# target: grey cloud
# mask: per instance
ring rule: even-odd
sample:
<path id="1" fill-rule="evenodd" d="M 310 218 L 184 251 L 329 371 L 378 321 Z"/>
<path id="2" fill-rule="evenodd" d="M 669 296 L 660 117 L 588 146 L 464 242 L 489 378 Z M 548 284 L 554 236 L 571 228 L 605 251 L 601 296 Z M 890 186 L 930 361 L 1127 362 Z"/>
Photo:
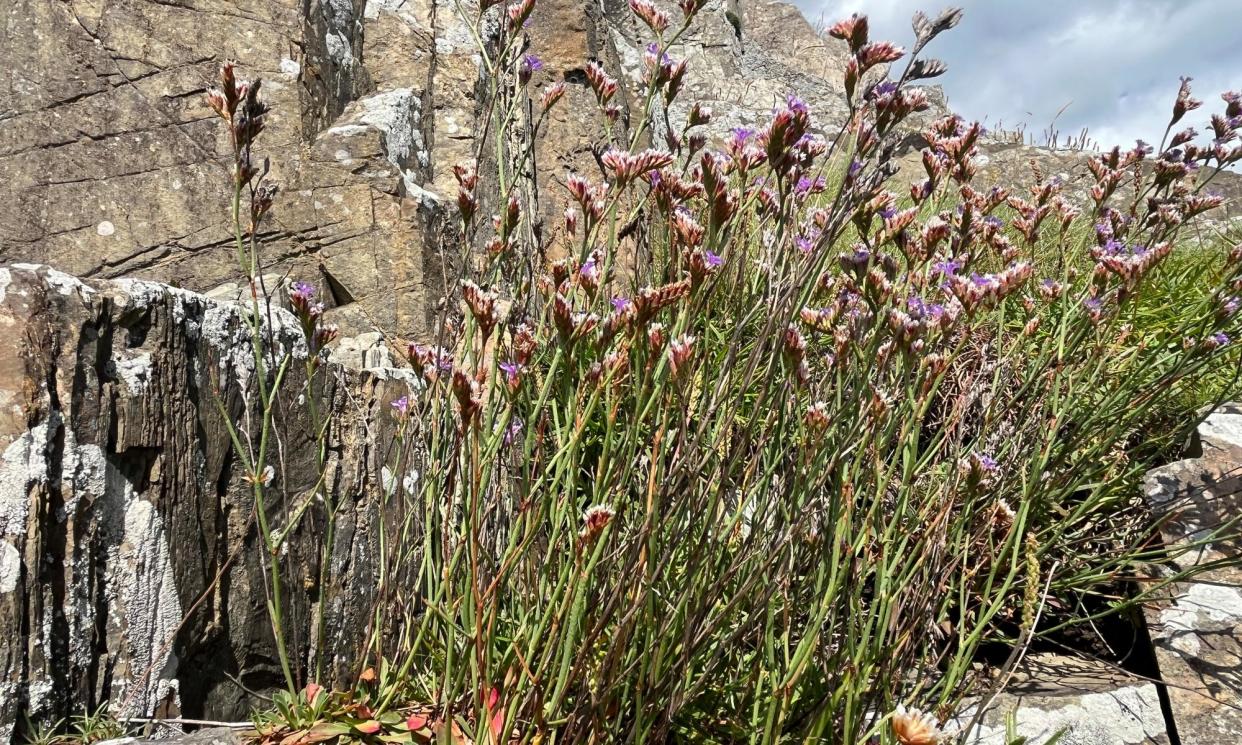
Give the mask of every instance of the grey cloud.
<path id="1" fill-rule="evenodd" d="M 1065 106 L 1055 124 L 1064 136 L 1087 128 L 1091 137 L 1105 145 L 1132 144 L 1135 139 L 1158 140 L 1166 125 L 1181 75 L 1193 77 L 1195 95 L 1205 100 L 1207 112 L 1220 111 L 1220 92 L 1242 87 L 1242 0 L 963 0 L 957 3 L 966 10 L 962 25 L 935 41 L 926 53 L 948 62 L 949 72 L 937 81 L 944 87 L 951 106 L 964 116 L 1010 127 L 1023 122 L 1038 136 Z M 922 0 L 796 0 L 810 20 L 830 22 L 855 11 L 870 15 L 874 38 L 888 38 L 908 46 L 912 39 L 909 20 L 915 10 L 938 11 L 941 6 Z"/>

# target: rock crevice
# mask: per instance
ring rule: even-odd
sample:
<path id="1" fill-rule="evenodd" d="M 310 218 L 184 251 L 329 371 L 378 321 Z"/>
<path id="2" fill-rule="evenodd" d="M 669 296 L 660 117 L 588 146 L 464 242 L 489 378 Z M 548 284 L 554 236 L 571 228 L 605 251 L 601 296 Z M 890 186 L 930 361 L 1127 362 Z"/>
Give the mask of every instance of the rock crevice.
<path id="1" fill-rule="evenodd" d="M 243 480 L 222 416 L 250 427 L 254 406 L 239 393 L 254 374 L 241 306 L 145 281 L 82 282 L 45 267 L 21 265 L 0 272 L 0 531 L 0 742 L 27 716 L 52 720 L 108 703 L 117 715 L 171 715 L 243 719 L 252 703 L 243 689 L 264 690 L 281 680 L 266 613 L 261 543 L 255 531 L 253 495 Z M 338 660 L 329 660 L 327 681 L 344 672 L 362 642 L 371 587 L 383 453 L 374 446 L 393 435 L 386 403 L 410 392 L 413 379 L 405 370 L 349 370 L 331 364 L 315 379 L 314 391 L 334 417 L 328 473 L 321 491 L 339 506 L 336 544 L 329 551 L 334 587 L 354 590 L 297 592 L 286 610 L 294 664 L 305 671 L 311 665 L 317 614 L 322 613 Z M 283 389 L 278 437 L 281 446 L 268 509 L 277 521 L 315 494 L 314 441 L 297 397 L 306 395 L 305 380 L 293 372 Z M 292 532 L 279 560 L 288 585 L 309 588 L 318 575 L 323 511 L 316 502 Z M 289 312 L 273 308 L 275 355 L 305 358 L 305 344 Z"/>

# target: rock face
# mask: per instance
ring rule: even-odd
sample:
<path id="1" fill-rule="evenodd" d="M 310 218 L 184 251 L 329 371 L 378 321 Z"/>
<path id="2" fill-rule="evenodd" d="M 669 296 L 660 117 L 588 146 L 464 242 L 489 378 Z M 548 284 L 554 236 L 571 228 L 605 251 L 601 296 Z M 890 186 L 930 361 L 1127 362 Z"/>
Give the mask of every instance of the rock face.
<path id="1" fill-rule="evenodd" d="M 953 723 L 968 745 L 1008 745 L 1007 718 L 1012 718 L 1015 733 L 1032 745 L 1041 745 L 1060 735 L 1059 744 L 1068 745 L 1168 745 L 1170 741 L 1157 687 L 1154 683 L 1130 676 L 1114 666 L 1048 653 L 1039 653 L 1026 658 L 1016 670 L 1011 685 L 994 700 L 970 733 L 961 733 L 975 713 L 975 706 L 968 707 Z"/>
<path id="2" fill-rule="evenodd" d="M 9 208 L 0 213 L 0 262 L 43 262 L 86 280 L 135 276 L 202 292 L 237 279 L 227 217 L 227 141 L 202 96 L 224 58 L 236 59 L 243 77 L 262 77 L 272 112 L 260 146 L 283 188 L 262 240 L 270 271 L 322 284 L 331 290 L 327 302 L 347 337 L 378 328 L 390 336 L 426 337 L 446 265 L 462 252 L 444 229 L 456 187 L 451 167 L 485 152 L 486 104 L 474 41 L 451 0 L 218 0 L 14 1 L 0 8 L 0 157 L 0 197 Z M 715 134 L 760 124 L 789 92 L 802 96 L 825 128 L 841 122 L 844 43 L 819 35 L 792 5 L 770 0 L 711 0 L 674 53 L 691 61 L 683 95 L 668 114 L 674 125 L 683 122 L 694 100 L 713 106 Z M 637 81 L 647 36 L 623 1 L 540 0 L 529 29 L 532 50 L 545 60 L 531 87 L 564 80 L 569 90 L 536 144 L 541 169 L 531 191 L 536 217 L 554 227 L 564 206 L 563 177 L 570 170 L 600 176 L 593 148 L 604 128 L 583 73 L 587 60 L 597 60 L 622 80 Z M 1033 158 L 1050 173 L 1073 170 L 1081 158 L 995 141 L 986 147 L 997 168 L 984 168 L 984 180 L 1014 178 Z M 623 95 L 624 121 L 640 116 L 635 98 Z M 947 111 L 937 89 L 931 88 L 932 117 Z M 665 127 L 657 113 L 652 138 L 663 140 Z"/>
<path id="3" fill-rule="evenodd" d="M 22 0 L 0 6 L 0 65 L 8 78 L 0 86 L 0 198 L 10 207 L 0 214 L 0 262 L 44 262 L 85 280 L 136 276 L 203 292 L 237 278 L 227 219 L 227 140 L 202 96 L 224 58 L 236 59 L 242 77 L 261 77 L 272 111 L 262 145 L 283 188 L 263 239 L 271 269 L 330 287 L 329 305 L 354 307 L 335 314 L 349 336 L 378 327 L 390 335 L 419 336 L 428 333 L 428 313 L 440 295 L 441 262 L 460 251 L 444 238 L 444 199 L 455 195 L 452 165 L 477 156 L 486 116 L 480 90 L 480 63 L 469 32 L 450 0 L 197 0 L 193 2 L 68 0 L 62 3 Z M 829 118 L 839 110 L 839 49 L 828 48 L 791 5 L 714 0 L 680 51 L 693 61 L 688 94 L 716 104 L 721 128 L 755 124 L 788 92 L 799 91 Z M 564 206 L 561 190 L 550 190 L 569 169 L 600 175 L 591 149 L 604 127 L 582 73 L 587 60 L 599 60 L 617 76 L 637 76 L 644 42 L 624 1 L 541 0 L 530 28 L 531 47 L 546 63 L 533 85 L 564 80 L 570 89 L 538 145 L 544 171 L 538 177 L 544 218 L 558 216 Z"/>
<path id="4" fill-rule="evenodd" d="M 144 1 L 47 3 L 35 0 L 0 7 L 0 40 L 8 85 L 0 85 L 0 174 L 8 209 L 0 219 L 0 261 L 41 261 L 83 278 L 144 277 L 204 291 L 237 276 L 227 240 L 227 143 L 218 122 L 201 99 L 222 59 L 235 58 L 244 77 L 263 77 L 266 97 L 273 109 L 263 144 L 284 191 L 264 237 L 266 257 L 282 270 L 330 283 L 336 305 L 357 303 L 389 331 L 415 334 L 424 328 L 428 276 L 438 275 L 437 199 L 429 190 L 434 171 L 449 167 L 438 156 L 452 152 L 453 126 L 467 133 L 472 128 L 474 67 L 463 63 L 453 14 L 431 2 L 265 0 L 240 4 L 227 0 L 186 3 Z"/>
<path id="5" fill-rule="evenodd" d="M 1162 678 L 1167 682 L 1170 706 L 1182 745 L 1210 745 L 1242 731 L 1242 591 L 1242 571 L 1234 565 L 1207 570 L 1193 582 L 1172 584 L 1163 594 L 1168 598 L 1147 613 Z M 1166 543 L 1187 549 L 1177 562 L 1182 566 L 1205 564 L 1236 556 L 1242 551 L 1236 526 L 1225 530 L 1231 539 L 1204 545 L 1202 539 L 1224 525 L 1227 529 L 1242 511 L 1242 406 L 1230 404 L 1209 415 L 1197 431 L 1202 456 L 1179 461 L 1148 474 L 1146 492 L 1155 507 L 1175 514 L 1162 530 Z"/>
<path id="6" fill-rule="evenodd" d="M 116 714 L 180 713 L 186 717 L 245 718 L 250 703 L 241 689 L 262 690 L 281 679 L 265 605 L 262 545 L 256 533 L 253 496 L 241 475 L 222 417 L 246 426 L 248 409 L 231 381 L 255 375 L 240 307 L 148 282 L 129 280 L 83 282 L 46 267 L 16 265 L 0 269 L 0 743 L 26 715 L 54 719 L 108 702 Z M 270 513 L 277 525 L 318 492 L 338 505 L 330 585 L 318 588 L 323 500 L 312 502 L 279 559 L 287 585 L 297 587 L 286 604 L 294 664 L 305 670 L 311 664 L 315 619 L 322 613 L 336 659 L 325 661 L 330 678 L 337 664 L 351 664 L 366 630 L 385 449 L 393 431 L 388 402 L 409 391 L 408 372 L 384 369 L 351 371 L 330 365 L 315 376 L 317 394 L 335 418 L 325 482 L 317 491 L 311 426 L 296 399 L 305 394 L 305 378 L 293 372 L 284 387 Z M 301 331 L 288 311 L 272 309 L 276 347 L 298 357 L 307 354 Z"/>

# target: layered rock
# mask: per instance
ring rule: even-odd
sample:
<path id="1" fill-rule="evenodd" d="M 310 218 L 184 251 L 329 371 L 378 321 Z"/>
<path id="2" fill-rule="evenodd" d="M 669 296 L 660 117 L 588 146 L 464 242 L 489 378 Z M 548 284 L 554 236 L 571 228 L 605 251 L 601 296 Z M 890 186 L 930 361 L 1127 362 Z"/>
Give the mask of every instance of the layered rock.
<path id="1" fill-rule="evenodd" d="M 54 719 L 109 703 L 115 715 L 182 714 L 189 717 L 244 718 L 253 702 L 245 692 L 265 690 L 282 680 L 267 614 L 262 544 L 256 532 L 253 494 L 241 475 L 224 416 L 246 429 L 255 427 L 253 406 L 242 399 L 243 383 L 255 375 L 242 307 L 161 285 L 135 280 L 83 282 L 46 267 L 14 265 L 0 271 L 0 743 L 25 716 Z M 409 391 L 409 373 L 381 368 L 355 371 L 331 365 L 315 376 L 314 394 L 333 419 L 325 483 L 316 487 L 315 445 L 302 399 L 307 393 L 299 361 L 307 351 L 298 325 L 290 313 L 274 307 L 270 314 L 276 358 L 290 353 L 295 363 L 282 391 L 269 513 L 278 528 L 311 499 L 279 559 L 289 592 L 285 605 L 294 665 L 304 670 L 313 664 L 315 620 L 323 613 L 335 659 L 323 661 L 330 675 L 354 662 L 366 633 L 377 540 L 376 506 L 383 493 L 383 464 L 393 427 L 388 402 Z M 329 587 L 318 587 L 324 497 L 338 506 Z"/>
<path id="2" fill-rule="evenodd" d="M 393 333 L 415 336 L 426 329 L 428 298 L 437 299 L 442 243 L 437 187 L 457 159 L 470 153 L 476 116 L 477 61 L 452 3 L 432 0 L 267 0 L 240 4 L 227 0 L 185 4 L 132 0 L 104 4 L 78 0 L 64 3 L 19 2 L 0 7 L 0 46 L 9 84 L 0 88 L 0 186 L 8 208 L 0 218 L 0 261 L 44 261 L 84 279 L 137 276 L 202 291 L 234 278 L 237 272 L 228 244 L 228 141 L 202 97 L 223 59 L 236 59 L 240 76 L 264 78 L 264 96 L 273 109 L 261 145 L 283 190 L 263 238 L 265 257 L 275 269 L 330 285 L 333 304 L 360 306 L 343 320 L 363 318 Z"/>
<path id="3" fill-rule="evenodd" d="M 201 98 L 222 60 L 237 59 L 241 76 L 263 78 L 272 113 L 261 144 L 283 189 L 262 240 L 270 271 L 310 280 L 331 290 L 328 302 L 347 336 L 378 329 L 390 336 L 426 337 L 448 266 L 463 252 L 445 226 L 456 186 L 450 169 L 457 163 L 486 153 L 487 109 L 477 50 L 470 31 L 452 0 L 197 0 L 187 3 L 140 0 L 46 2 L 22 0 L 0 7 L 0 57 L 8 85 L 0 85 L 0 197 L 9 208 L 0 213 L 0 261 L 45 262 L 84 279 L 136 276 L 203 292 L 236 278 L 227 207 L 227 144 L 221 127 Z M 820 34 L 789 3 L 770 1 L 711 0 L 672 52 L 691 61 L 684 93 L 667 114 L 677 126 L 695 101 L 714 109 L 713 134 L 762 125 L 774 106 L 792 92 L 806 100 L 823 130 L 842 122 L 844 44 Z M 533 86 L 563 80 L 569 90 L 535 144 L 539 167 L 529 191 L 538 235 L 553 235 L 566 198 L 560 185 L 569 170 L 599 177 L 596 148 L 605 127 L 582 72 L 591 59 L 636 86 L 648 37 L 623 1 L 540 0 L 529 28 L 530 50 L 545 60 Z M 1024 181 L 1030 164 L 1074 180 L 1083 174 L 1083 154 L 1048 151 L 995 139 L 985 144 L 981 181 Z M 622 124 L 643 115 L 634 96 L 622 93 Z M 938 90 L 931 87 L 932 108 L 919 122 L 948 111 Z M 664 135 L 663 112 L 656 110 L 653 137 L 657 145 Z M 1220 189 L 1231 195 L 1242 194 L 1236 179 L 1224 178 Z"/>
<path id="4" fill-rule="evenodd" d="M 980 702 L 970 703 L 947 728 L 969 745 L 1010 745 L 1009 730 L 1032 745 L 1043 745 L 1052 741 L 1077 745 L 1167 745 L 1171 742 L 1157 683 L 1130 674 L 1115 665 L 1050 653 L 1036 653 L 1025 658 L 1014 671 L 1014 676 L 1004 691 L 986 703 L 987 709 L 974 721 Z"/>
<path id="5" fill-rule="evenodd" d="M 236 59 L 241 77 L 261 77 L 272 112 L 260 145 L 283 189 L 262 239 L 269 271 L 316 282 L 332 290 L 328 300 L 348 336 L 377 328 L 389 335 L 423 337 L 443 288 L 444 266 L 462 252 L 443 227 L 456 189 L 451 170 L 456 163 L 486 154 L 487 108 L 475 41 L 451 0 L 260 0 L 239 5 L 231 0 L 206 0 L 184 4 L 142 0 L 43 2 L 24 0 L 0 8 L 0 58 L 9 80 L 0 92 L 0 197 L 11 207 L 0 214 L 0 262 L 42 262 L 87 279 L 133 276 L 204 292 L 237 277 L 228 221 L 228 141 L 202 96 L 224 58 Z M 756 127 L 789 92 L 806 98 L 826 127 L 841 121 L 841 43 L 819 36 L 792 5 L 712 0 L 673 52 L 692 61 L 685 93 L 669 115 L 682 122 L 690 102 L 699 99 L 716 109 L 716 134 L 737 126 Z M 530 50 L 545 60 L 532 85 L 564 81 L 568 91 L 535 144 L 540 167 L 529 190 L 536 220 L 555 226 L 566 200 L 561 184 L 570 170 L 600 178 L 596 149 L 606 128 L 583 75 L 587 61 L 596 60 L 618 77 L 636 84 L 647 39 L 623 1 L 540 0 L 529 28 Z M 621 92 L 623 135 L 627 121 L 642 115 L 630 90 Z"/>
<path id="6" fill-rule="evenodd" d="M 1242 591 L 1242 571 L 1235 559 L 1242 551 L 1237 522 L 1242 510 L 1242 406 L 1229 404 L 1209 415 L 1197 431 L 1199 454 L 1150 472 L 1145 483 L 1148 497 L 1155 508 L 1173 517 L 1161 526 L 1165 542 L 1184 551 L 1176 563 L 1180 568 L 1216 566 L 1197 575 L 1193 581 L 1176 583 L 1162 590 L 1163 601 L 1149 609 L 1148 620 L 1161 674 L 1168 685 L 1169 704 L 1182 745 L 1210 745 L 1242 730 Z"/>

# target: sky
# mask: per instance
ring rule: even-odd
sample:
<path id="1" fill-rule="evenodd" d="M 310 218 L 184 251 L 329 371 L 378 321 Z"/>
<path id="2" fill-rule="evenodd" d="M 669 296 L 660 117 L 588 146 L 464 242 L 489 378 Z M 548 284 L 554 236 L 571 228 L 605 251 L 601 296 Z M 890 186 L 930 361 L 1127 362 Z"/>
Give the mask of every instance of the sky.
<path id="1" fill-rule="evenodd" d="M 1242 89 L 1242 0 L 960 0 L 951 3 L 965 10 L 961 25 L 935 39 L 923 55 L 943 59 L 949 71 L 934 81 L 944 88 L 951 107 L 964 117 L 1011 130 L 1023 122 L 1038 144 L 1044 144 L 1043 133 L 1053 121 L 1063 138 L 1087 128 L 1089 137 L 1102 145 L 1132 145 L 1135 139 L 1158 142 L 1167 124 L 1181 75 L 1193 78 L 1193 94 L 1206 104 L 1181 122 L 1206 129 L 1207 114 L 1222 111 L 1221 91 Z M 917 9 L 933 17 L 952 0 L 793 0 L 814 24 L 821 19 L 829 24 L 854 12 L 869 15 L 873 40 L 888 39 L 908 48 L 914 39 L 909 20 Z"/>

